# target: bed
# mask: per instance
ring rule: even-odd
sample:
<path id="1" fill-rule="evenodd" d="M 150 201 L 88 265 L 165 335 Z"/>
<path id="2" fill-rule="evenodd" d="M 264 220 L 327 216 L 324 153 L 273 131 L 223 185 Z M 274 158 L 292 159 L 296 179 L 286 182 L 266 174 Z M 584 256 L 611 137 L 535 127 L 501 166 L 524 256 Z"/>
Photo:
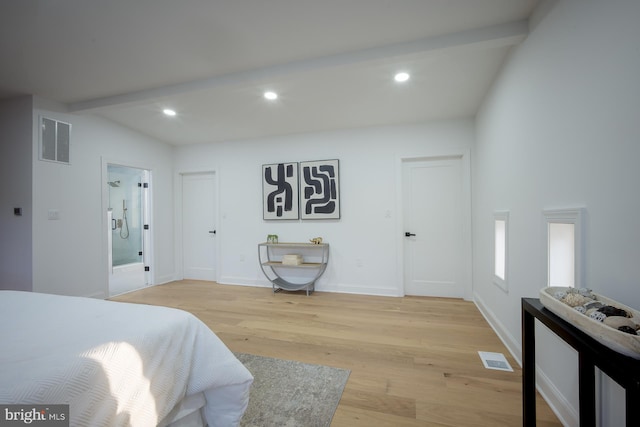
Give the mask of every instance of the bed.
<path id="1" fill-rule="evenodd" d="M 249 392 L 253 377 L 224 344 L 207 326 L 189 312 L 171 308 L 107 301 L 94 299 L 15 291 L 0 291 L 0 404 L 69 404 L 70 425 L 85 426 L 159 426 L 163 427 L 208 425 L 212 427 L 237 426 L 248 404 Z"/>

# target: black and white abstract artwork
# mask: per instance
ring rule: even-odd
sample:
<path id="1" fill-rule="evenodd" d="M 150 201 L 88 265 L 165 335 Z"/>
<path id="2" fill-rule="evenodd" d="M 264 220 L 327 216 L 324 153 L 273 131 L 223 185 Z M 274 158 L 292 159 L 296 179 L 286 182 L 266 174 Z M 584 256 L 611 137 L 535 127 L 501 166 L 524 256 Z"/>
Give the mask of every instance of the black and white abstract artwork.
<path id="1" fill-rule="evenodd" d="M 274 164 L 263 165 L 262 171 L 263 179 L 263 219 L 268 220 L 282 220 L 299 219 L 298 170 L 298 163 L 280 163 Z"/>
<path id="2" fill-rule="evenodd" d="M 339 160 L 334 160 L 309 161 L 300 163 L 300 172 L 301 176 L 300 183 L 301 219 L 340 219 L 339 180 Z"/>

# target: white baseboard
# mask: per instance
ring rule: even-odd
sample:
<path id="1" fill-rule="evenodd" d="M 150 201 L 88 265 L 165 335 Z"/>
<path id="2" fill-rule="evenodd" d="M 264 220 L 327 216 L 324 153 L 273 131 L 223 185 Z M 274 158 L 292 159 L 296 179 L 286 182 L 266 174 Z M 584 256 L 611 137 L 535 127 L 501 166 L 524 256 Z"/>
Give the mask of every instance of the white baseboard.
<path id="1" fill-rule="evenodd" d="M 558 390 L 553 383 L 550 378 L 546 376 L 544 372 L 538 367 L 536 367 L 536 380 L 537 390 L 558 418 L 561 423 L 566 427 L 579 427 L 579 414 Z"/>
<path id="2" fill-rule="evenodd" d="M 521 353 L 521 346 L 518 340 L 513 337 L 484 302 L 480 296 L 474 293 L 474 302 L 483 316 L 484 317 L 503 343 L 506 346 L 510 353 L 520 366 L 522 366 Z"/>
<path id="3" fill-rule="evenodd" d="M 272 287 L 271 283 L 265 279 L 252 279 L 244 277 L 228 276 L 221 276 L 217 281 L 217 283 L 228 285 L 248 286 L 261 287 Z"/>
<path id="4" fill-rule="evenodd" d="M 328 284 L 317 282 L 315 288 L 316 291 L 321 292 L 330 292 L 354 294 L 366 295 L 398 297 L 398 291 L 394 288 L 377 288 L 375 289 L 359 285 L 335 284 Z M 219 279 L 218 283 L 222 284 L 248 286 L 265 287 L 272 287 L 272 283 L 265 279 L 251 279 L 243 277 L 224 276 Z"/>
<path id="5" fill-rule="evenodd" d="M 175 276 L 171 275 L 167 275 L 163 276 L 160 276 L 155 278 L 153 285 L 160 285 L 172 282 L 173 281 L 177 280 Z"/>
<path id="6" fill-rule="evenodd" d="M 377 296 L 398 297 L 403 295 L 398 295 L 398 290 L 395 288 L 372 288 L 359 285 L 339 284 L 334 284 L 330 285 L 324 284 L 316 285 L 316 290 L 320 292 L 329 292 L 353 294 Z"/>
<path id="7" fill-rule="evenodd" d="M 578 413 L 560 392 L 547 375 L 536 365 L 536 387 L 538 391 L 562 424 L 566 427 L 579 426 L 579 420 Z M 518 364 L 522 367 L 522 348 L 520 342 L 513 337 L 478 294 L 474 292 L 474 302 L 483 316 L 506 347 Z"/>

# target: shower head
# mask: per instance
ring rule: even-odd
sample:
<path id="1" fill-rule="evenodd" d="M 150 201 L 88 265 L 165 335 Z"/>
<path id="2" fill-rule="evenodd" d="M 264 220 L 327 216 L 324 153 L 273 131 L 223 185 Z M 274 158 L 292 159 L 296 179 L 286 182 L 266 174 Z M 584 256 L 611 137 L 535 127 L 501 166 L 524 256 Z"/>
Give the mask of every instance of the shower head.
<path id="1" fill-rule="evenodd" d="M 120 181 L 118 180 L 116 181 L 111 181 L 107 182 L 108 185 L 112 187 L 119 187 L 120 185 Z"/>

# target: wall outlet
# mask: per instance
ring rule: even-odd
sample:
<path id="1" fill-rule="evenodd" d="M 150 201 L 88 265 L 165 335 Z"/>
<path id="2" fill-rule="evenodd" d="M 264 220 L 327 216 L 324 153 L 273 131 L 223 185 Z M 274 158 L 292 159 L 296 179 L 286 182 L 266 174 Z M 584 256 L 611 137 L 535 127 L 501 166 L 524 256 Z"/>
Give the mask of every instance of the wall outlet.
<path id="1" fill-rule="evenodd" d="M 357 259 L 356 260 L 356 266 L 359 267 L 363 267 L 363 260 L 359 258 Z"/>
<path id="2" fill-rule="evenodd" d="M 59 210 L 55 209 L 50 209 L 48 212 L 48 220 L 59 220 L 60 218 L 60 214 Z"/>

